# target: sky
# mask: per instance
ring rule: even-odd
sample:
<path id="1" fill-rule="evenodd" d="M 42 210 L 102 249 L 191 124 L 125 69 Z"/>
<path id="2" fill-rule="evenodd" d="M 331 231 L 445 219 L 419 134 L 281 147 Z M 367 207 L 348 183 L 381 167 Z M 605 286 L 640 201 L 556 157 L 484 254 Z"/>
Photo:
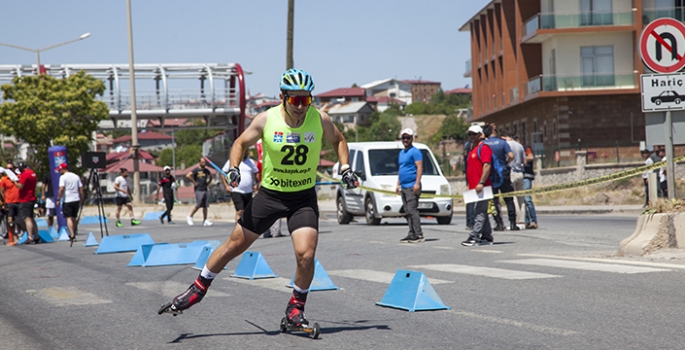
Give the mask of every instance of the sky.
<path id="1" fill-rule="evenodd" d="M 295 0 L 294 51 L 294 66 L 310 72 L 316 85 L 314 94 L 388 78 L 438 81 L 445 91 L 471 84 L 471 79 L 463 77 L 466 62 L 470 57 L 469 32 L 459 32 L 459 28 L 490 1 L 482 0 Z M 131 0 L 133 27 L 134 58 L 136 63 L 239 63 L 244 70 L 253 73 L 244 77 L 249 94 L 263 93 L 268 96 L 277 96 L 278 81 L 286 65 L 287 0 Z M 80 37 L 84 33 L 92 33 L 89 38 L 42 52 L 39 56 L 43 65 L 106 63 L 128 64 L 128 34 L 126 0 L 62 0 L 58 1 L 34 0 L 0 0 L 0 42 L 35 49 L 39 49 Z M 0 64 L 36 64 L 35 53 L 0 45 Z"/>

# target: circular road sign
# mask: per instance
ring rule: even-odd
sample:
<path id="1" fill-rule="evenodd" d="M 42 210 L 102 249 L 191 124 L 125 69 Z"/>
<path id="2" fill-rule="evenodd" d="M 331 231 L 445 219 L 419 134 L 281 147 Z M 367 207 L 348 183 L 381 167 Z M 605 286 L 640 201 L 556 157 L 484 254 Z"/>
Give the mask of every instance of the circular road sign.
<path id="1" fill-rule="evenodd" d="M 640 36 L 639 45 L 639 51 L 642 59 L 646 66 L 655 72 L 660 73 L 672 73 L 681 70 L 685 65 L 685 25 L 676 19 L 670 18 L 660 18 L 653 21 L 647 25 Z"/>

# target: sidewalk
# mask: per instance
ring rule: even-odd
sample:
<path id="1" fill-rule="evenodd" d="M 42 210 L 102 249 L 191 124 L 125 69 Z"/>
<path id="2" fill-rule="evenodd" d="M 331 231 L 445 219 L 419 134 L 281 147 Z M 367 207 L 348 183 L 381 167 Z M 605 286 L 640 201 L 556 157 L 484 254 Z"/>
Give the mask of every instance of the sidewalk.
<path id="1" fill-rule="evenodd" d="M 641 205 L 575 205 L 573 206 L 536 206 L 536 213 L 539 215 L 574 215 L 597 214 L 632 214 L 637 215 L 641 214 L 644 210 Z M 222 203 L 209 205 L 208 214 L 208 218 L 212 221 L 233 221 L 235 217 L 235 212 L 233 204 Z M 174 221 L 184 223 L 194 205 L 186 205 L 181 204 L 175 205 L 172 212 Z M 142 205 L 134 207 L 134 211 L 135 217 L 139 219 L 144 217 L 146 213 L 157 212 L 163 212 L 166 208 L 162 205 Z M 328 200 L 319 200 L 319 209 L 322 214 L 335 214 L 336 210 L 335 200 L 330 199 Z M 98 212 L 97 206 L 87 206 L 83 208 L 82 216 L 95 216 Z M 116 207 L 112 205 L 106 205 L 104 208 L 106 218 L 114 218 Z M 454 215 L 465 215 L 465 207 L 462 205 L 457 205 L 454 209 Z M 202 218 L 202 213 L 200 209 L 194 217 L 196 223 L 201 222 Z M 122 209 L 121 220 L 128 220 L 128 215 L 125 216 L 126 210 Z"/>

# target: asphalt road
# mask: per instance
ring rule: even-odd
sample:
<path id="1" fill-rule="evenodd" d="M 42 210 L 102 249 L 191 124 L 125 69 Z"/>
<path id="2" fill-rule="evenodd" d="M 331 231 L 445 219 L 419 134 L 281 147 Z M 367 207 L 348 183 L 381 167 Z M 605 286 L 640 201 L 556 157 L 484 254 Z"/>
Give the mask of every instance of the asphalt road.
<path id="1" fill-rule="evenodd" d="M 374 228 L 358 222 L 342 227 L 327 216 L 323 218 L 317 258 L 339 290 L 312 292 L 307 303 L 307 318 L 322 325 L 321 337 L 315 341 L 302 334 L 279 334 L 279 323 L 292 290 L 286 287 L 296 269 L 289 237 L 259 239 L 249 251 L 260 252 L 279 278 L 250 281 L 229 277 L 239 261 L 229 262 L 228 270 L 219 275 L 204 300 L 181 316 L 157 315 L 158 306 L 185 290 L 199 273 L 188 266 L 126 267 L 134 253 L 93 254 L 97 247 L 82 247 L 85 236 L 91 230 L 100 241 L 98 226 L 82 226 L 78 241 L 69 249 L 69 242 L 0 248 L 0 339 L 0 349 L 266 349 L 270 348 L 343 349 L 682 349 L 685 339 L 682 330 L 685 264 L 651 262 L 647 260 L 615 257 L 619 241 L 634 232 L 635 216 L 592 215 L 588 216 L 540 216 L 540 230 L 496 233 L 494 246 L 462 247 L 459 243 L 467 237 L 462 218 L 455 218 L 453 225 L 443 226 L 426 219 L 424 226 L 425 243 L 399 244 L 407 229 L 402 219 L 390 220 Z M 389 282 L 399 269 L 423 272 L 442 302 L 452 310 L 410 312 L 375 305 L 393 285 Z M 146 221 L 139 227 L 110 228 L 110 235 L 147 232 L 158 242 L 176 243 L 197 240 L 224 240 L 234 224 L 218 222 L 213 227 L 163 226 L 155 221 Z M 419 293 L 395 287 L 397 292 Z"/>

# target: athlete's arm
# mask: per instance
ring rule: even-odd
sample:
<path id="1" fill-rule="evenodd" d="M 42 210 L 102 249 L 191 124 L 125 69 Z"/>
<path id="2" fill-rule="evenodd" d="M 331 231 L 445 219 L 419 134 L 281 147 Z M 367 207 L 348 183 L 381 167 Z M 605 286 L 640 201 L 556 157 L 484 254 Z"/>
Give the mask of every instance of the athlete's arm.
<path id="1" fill-rule="evenodd" d="M 323 135 L 332 145 L 337 154 L 338 159 L 341 165 L 349 164 L 349 151 L 347 143 L 343 135 L 333 123 L 329 115 L 325 112 L 319 111 L 321 116 L 323 131 Z"/>
<path id="2" fill-rule="evenodd" d="M 239 167 L 240 164 L 243 158 L 244 152 L 250 147 L 256 144 L 256 143 L 262 136 L 266 123 L 268 115 L 266 111 L 257 115 L 250 125 L 248 127 L 235 141 L 231 149 L 230 156 L 230 167 Z"/>

